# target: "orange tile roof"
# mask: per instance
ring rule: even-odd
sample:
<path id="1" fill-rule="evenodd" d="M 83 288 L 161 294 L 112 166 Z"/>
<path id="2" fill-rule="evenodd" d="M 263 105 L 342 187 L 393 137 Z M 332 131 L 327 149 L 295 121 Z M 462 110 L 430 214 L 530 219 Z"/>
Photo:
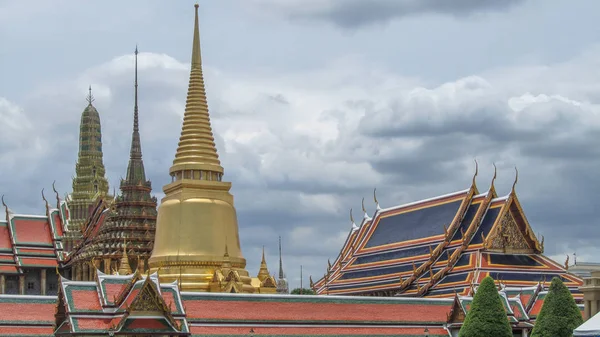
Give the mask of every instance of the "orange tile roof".
<path id="1" fill-rule="evenodd" d="M 318 322 L 443 322 L 447 319 L 446 315 L 450 310 L 453 301 L 445 300 L 431 300 L 407 299 L 368 301 L 353 297 L 322 296 L 310 298 L 305 297 L 271 296 L 196 296 L 185 293 L 182 295 L 188 319 L 200 319 L 204 321 L 233 321 Z M 237 309 L 231 312 L 231 306 Z"/>
<path id="2" fill-rule="evenodd" d="M 35 326 L 0 326 L 0 335 L 5 336 L 54 336 L 53 326 L 45 326 L 41 327 Z"/>
<path id="3" fill-rule="evenodd" d="M 12 219 L 15 231 L 15 241 L 18 242 L 31 243 L 52 244 L 51 228 L 46 218 L 35 219 L 26 217 L 16 217 Z"/>
<path id="4" fill-rule="evenodd" d="M 87 311 L 91 310 L 96 311 L 102 311 L 99 301 L 98 295 L 96 291 L 90 290 L 83 290 L 71 289 L 69 293 L 71 298 L 73 302 L 73 311 Z"/>
<path id="5" fill-rule="evenodd" d="M 31 324 L 52 324 L 54 321 L 54 314 L 57 300 L 55 297 L 45 296 L 8 295 L 0 295 L 0 324 L 4 325 Z"/>
<path id="6" fill-rule="evenodd" d="M 218 335 L 222 336 L 239 335 L 248 335 L 251 328 L 255 335 L 282 336 L 293 335 L 307 336 L 330 335 L 334 336 L 345 335 L 384 336 L 424 336 L 425 327 L 346 327 L 342 326 L 338 327 L 322 327 L 300 326 L 289 327 L 257 326 L 196 326 L 192 325 L 191 330 L 192 335 Z M 442 328 L 432 328 L 428 328 L 429 336 L 448 336 L 448 331 Z"/>

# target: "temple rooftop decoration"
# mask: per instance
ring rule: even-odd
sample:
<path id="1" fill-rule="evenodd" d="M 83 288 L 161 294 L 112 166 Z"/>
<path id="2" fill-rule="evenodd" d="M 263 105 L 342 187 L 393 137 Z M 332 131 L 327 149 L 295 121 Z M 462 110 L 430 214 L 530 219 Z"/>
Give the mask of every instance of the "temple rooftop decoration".
<path id="1" fill-rule="evenodd" d="M 389 208 L 381 208 L 375 196 L 375 201 L 378 207 L 372 216 L 366 215 L 358 226 L 351 218 L 351 228 L 340 253 L 333 263 L 328 265 L 324 276 L 311 286 L 320 294 L 330 294 L 384 296 L 453 297 L 456 291 L 459 295 L 467 295 L 471 288 L 488 275 L 511 287 L 532 287 L 544 280 L 559 277 L 572 292 L 577 301 L 581 301 L 582 295 L 578 288 L 582 283 L 581 278 L 568 272 L 567 267 L 555 262 L 543 255 L 545 239 L 536 237 L 525 215 L 515 191 L 518 173 L 509 195 L 498 197 L 494 185 L 496 173 L 487 192 L 480 193 L 475 183 L 477 168 L 472 184 L 468 189 L 428 199 Z"/>
<path id="2" fill-rule="evenodd" d="M 91 85 L 86 99 L 88 103 L 81 116 L 79 139 L 79 147 L 78 158 L 75 170 L 76 175 L 73 179 L 72 185 L 73 190 L 68 200 L 68 205 L 71 212 L 71 220 L 68 225 L 65 237 L 65 244 L 68 251 L 80 242 L 83 230 L 82 226 L 88 217 L 91 206 L 95 203 L 97 198 L 106 195 L 108 192 L 109 185 L 105 175 L 105 168 L 103 162 L 102 140 L 100 116 L 93 104 L 94 100 Z"/>
<path id="3" fill-rule="evenodd" d="M 285 276 L 284 269 L 283 271 L 282 250 L 281 237 L 279 237 L 279 269 L 277 283 L 277 293 L 282 294 L 289 294 L 289 287 L 288 282 Z"/>
<path id="4" fill-rule="evenodd" d="M 233 197 L 229 192 L 232 183 L 222 181 L 224 169 L 221 165 L 215 144 L 209 114 L 203 76 L 199 34 L 198 5 L 195 5 L 195 16 L 193 36 L 191 68 L 187 97 L 180 139 L 173 163 L 169 171 L 172 179 L 171 183 L 163 187 L 165 195 L 159 206 L 154 247 L 149 263 L 152 273 L 161 270 L 160 277 L 162 282 L 178 282 L 184 291 L 223 291 L 227 289 L 238 292 L 252 293 L 257 291 L 246 269 L 246 261 L 241 252 L 236 212 Z M 224 287 L 215 287 L 220 283 Z"/>

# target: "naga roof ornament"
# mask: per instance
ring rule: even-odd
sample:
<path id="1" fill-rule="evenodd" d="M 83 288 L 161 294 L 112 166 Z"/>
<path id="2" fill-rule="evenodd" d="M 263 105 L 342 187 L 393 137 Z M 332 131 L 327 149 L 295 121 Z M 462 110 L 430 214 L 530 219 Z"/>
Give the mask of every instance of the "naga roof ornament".
<path id="1" fill-rule="evenodd" d="M 379 211 L 381 210 L 381 208 L 378 201 L 376 194 L 376 188 L 374 188 L 373 194 L 375 205 L 376 203 L 376 210 Z"/>

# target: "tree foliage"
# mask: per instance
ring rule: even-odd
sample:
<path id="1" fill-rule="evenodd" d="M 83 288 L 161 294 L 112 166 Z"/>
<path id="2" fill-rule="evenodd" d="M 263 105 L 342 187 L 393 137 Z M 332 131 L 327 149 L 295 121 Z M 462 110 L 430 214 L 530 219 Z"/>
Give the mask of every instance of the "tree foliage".
<path id="1" fill-rule="evenodd" d="M 513 337 L 512 330 L 508 321 L 506 312 L 502 303 L 500 296 L 492 278 L 488 276 L 481 283 L 476 292 L 462 327 L 459 332 L 459 337 Z"/>
<path id="2" fill-rule="evenodd" d="M 535 325 L 531 337 L 568 337 L 572 336 L 574 330 L 583 323 L 582 314 L 569 290 L 558 277 L 553 277 L 549 290 L 546 296 L 541 310 L 537 317 Z"/>
<path id="3" fill-rule="evenodd" d="M 297 288 L 292 290 L 291 294 L 300 295 L 316 295 L 315 291 L 311 290 L 313 289 L 301 288 Z"/>

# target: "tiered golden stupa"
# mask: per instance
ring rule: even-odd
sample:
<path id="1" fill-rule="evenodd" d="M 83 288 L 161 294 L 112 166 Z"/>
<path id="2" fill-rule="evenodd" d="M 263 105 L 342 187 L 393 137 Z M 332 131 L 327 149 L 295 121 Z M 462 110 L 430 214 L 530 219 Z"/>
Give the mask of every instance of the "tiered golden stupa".
<path id="1" fill-rule="evenodd" d="M 149 262 L 150 272 L 158 272 L 161 282 L 178 282 L 182 291 L 220 291 L 252 293 L 270 291 L 270 282 L 265 283 L 266 289 L 261 289 L 264 282 L 253 281 L 246 269 L 246 261 L 241 252 L 236 212 L 233 197 L 229 192 L 232 183 L 221 181 L 224 170 L 220 163 L 212 132 L 203 77 L 199 34 L 198 5 L 195 5 L 195 19 L 190 79 L 181 135 L 173 164 L 169 171 L 173 181 L 163 187 L 165 196 L 159 206 L 154 247 Z"/>

